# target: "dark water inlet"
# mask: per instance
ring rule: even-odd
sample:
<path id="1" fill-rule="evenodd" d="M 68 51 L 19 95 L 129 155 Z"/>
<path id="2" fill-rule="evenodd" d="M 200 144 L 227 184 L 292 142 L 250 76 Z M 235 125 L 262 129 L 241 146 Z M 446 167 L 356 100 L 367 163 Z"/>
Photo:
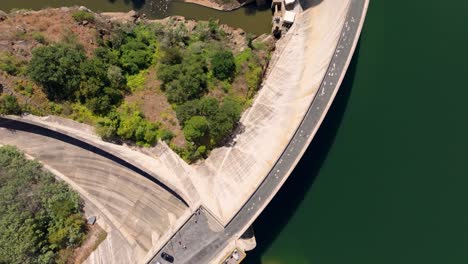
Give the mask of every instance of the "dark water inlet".
<path id="1" fill-rule="evenodd" d="M 259 35 L 263 33 L 269 33 L 271 29 L 271 22 L 272 16 L 269 8 L 258 9 L 252 4 L 230 12 L 224 12 L 193 4 L 169 0 L 64 0 L 0 0 L 0 10 L 8 11 L 14 9 L 32 9 L 36 10 L 48 7 L 77 6 L 85 6 L 95 12 L 127 12 L 133 9 L 146 14 L 148 18 L 155 19 L 159 19 L 173 15 L 183 16 L 189 19 L 202 20 L 208 20 L 211 18 L 219 19 L 220 23 L 243 29 L 248 32 Z"/>

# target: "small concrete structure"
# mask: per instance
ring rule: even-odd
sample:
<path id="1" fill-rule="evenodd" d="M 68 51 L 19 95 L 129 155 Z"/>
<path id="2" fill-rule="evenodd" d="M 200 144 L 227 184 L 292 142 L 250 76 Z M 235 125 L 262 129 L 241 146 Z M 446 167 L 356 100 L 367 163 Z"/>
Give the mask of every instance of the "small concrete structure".
<path id="1" fill-rule="evenodd" d="M 275 9 L 275 7 L 279 8 L 276 10 L 280 11 L 282 9 L 281 7 L 283 3 L 283 0 L 273 0 L 272 3 L 272 4 L 271 8 L 274 9 Z"/>
<path id="2" fill-rule="evenodd" d="M 296 12 L 290 11 L 285 11 L 283 19 L 285 25 L 292 25 L 294 23 L 296 14 L 294 13 Z"/>
<path id="3" fill-rule="evenodd" d="M 96 216 L 92 216 L 87 219 L 87 224 L 90 225 L 94 225 L 96 221 Z"/>

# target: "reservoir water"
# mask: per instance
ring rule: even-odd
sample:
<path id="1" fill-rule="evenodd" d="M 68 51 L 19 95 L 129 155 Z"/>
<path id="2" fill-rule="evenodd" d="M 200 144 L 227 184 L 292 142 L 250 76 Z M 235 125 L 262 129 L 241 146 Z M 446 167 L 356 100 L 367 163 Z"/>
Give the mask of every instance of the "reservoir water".
<path id="1" fill-rule="evenodd" d="M 279 194 L 259 218 L 254 226 L 259 247 L 247 259 L 246 264 L 430 264 L 457 264 L 468 263 L 468 133 L 468 73 L 467 28 L 468 1 L 413 0 L 404 2 L 372 0 L 358 49 L 350 69 L 331 110 L 306 154 Z"/>
<path id="2" fill-rule="evenodd" d="M 417 0 L 401 2 L 396 1 L 372 0 L 360 42 L 344 83 L 325 121 L 301 162 L 279 193 L 254 225 L 258 246 L 244 261 L 248 264 L 430 264 L 468 264 L 468 132 L 467 103 L 468 99 L 467 28 L 468 1 L 455 1 Z M 215 17 L 226 23 L 257 33 L 269 32 L 271 15 L 268 10 L 255 12 L 251 9 L 240 9 L 232 13 L 219 12 L 183 3 L 172 3 L 164 14 L 204 19 Z M 0 9 L 23 8 L 39 8 L 47 6 L 84 5 L 96 11 L 127 11 L 135 7 L 154 17 L 162 17 L 163 13 L 146 1 L 106 0 L 1 0 Z"/>
<path id="3" fill-rule="evenodd" d="M 208 20 L 212 18 L 220 19 L 220 23 L 241 28 L 251 33 L 259 35 L 263 33 L 269 33 L 271 30 L 271 22 L 272 16 L 269 8 L 264 8 L 260 10 L 251 5 L 229 12 L 219 11 L 193 4 L 175 1 L 163 0 L 153 1 L 155 0 L 58 0 L 0 0 L 0 10 L 8 11 L 14 9 L 32 9 L 36 10 L 48 7 L 77 6 L 85 6 L 96 12 L 127 12 L 134 9 L 147 15 L 147 18 L 158 19 L 173 15 L 185 16 L 187 19 Z"/>

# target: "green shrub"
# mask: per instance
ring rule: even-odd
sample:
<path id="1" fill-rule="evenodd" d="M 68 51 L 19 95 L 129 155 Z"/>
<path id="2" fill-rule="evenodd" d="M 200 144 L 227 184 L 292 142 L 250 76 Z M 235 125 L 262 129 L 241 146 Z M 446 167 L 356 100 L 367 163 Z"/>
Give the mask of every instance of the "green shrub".
<path id="1" fill-rule="evenodd" d="M 51 100 L 62 99 L 67 99 L 71 98 L 79 87 L 81 79 L 81 63 L 85 62 L 86 56 L 82 50 L 78 50 L 68 45 L 60 44 L 55 44 L 53 45 L 40 47 L 33 50 L 33 56 L 31 61 L 28 66 L 27 72 L 32 79 L 43 86 L 45 90 L 45 92 Z"/>
<path id="2" fill-rule="evenodd" d="M 185 58 L 182 62 L 182 64 L 172 65 L 168 65 L 162 64 L 158 70 L 158 78 L 164 82 L 162 87 L 165 92 L 168 99 L 171 103 L 181 104 L 189 100 L 200 98 L 206 90 L 207 86 L 207 78 L 206 73 L 207 71 L 206 62 L 202 56 L 193 55 Z"/>
<path id="3" fill-rule="evenodd" d="M 262 76 L 262 68 L 258 65 L 253 63 L 249 63 L 249 69 L 245 74 L 245 76 L 247 84 L 249 90 L 248 92 L 248 96 L 249 98 L 253 96 L 258 89 L 259 86 L 261 82 Z"/>
<path id="4" fill-rule="evenodd" d="M 55 263 L 60 261 L 59 252 L 79 246 L 86 234 L 85 221 L 82 213 L 83 203 L 78 194 L 72 190 L 63 182 L 56 181 L 54 176 L 42 169 L 41 165 L 35 161 L 27 160 L 24 155 L 13 146 L 5 146 L 0 148 L 0 193 L 0 229 L 0 263 Z"/>
<path id="5" fill-rule="evenodd" d="M 231 80 L 233 79 L 235 74 L 236 68 L 235 60 L 233 55 L 232 52 L 228 51 L 220 51 L 222 52 L 217 52 L 214 56 L 211 62 L 213 73 L 216 78 L 220 80 Z"/>
<path id="6" fill-rule="evenodd" d="M 121 64 L 128 74 L 137 74 L 141 70 L 145 69 L 149 67 L 152 61 L 153 55 L 153 49 L 152 49 L 143 43 L 135 40 L 132 40 L 127 43 L 121 46 L 120 50 L 121 54 L 120 61 Z"/>
<path id="7" fill-rule="evenodd" d="M 132 90 L 130 91 L 134 92 L 145 89 L 144 88 L 144 86 L 146 82 L 146 78 L 148 73 L 148 70 L 142 70 L 137 74 L 128 76 L 127 79 L 127 86 Z"/>
<path id="8" fill-rule="evenodd" d="M 42 44 L 46 44 L 46 40 L 43 34 L 39 32 L 33 32 L 32 34 L 32 38 L 37 41 L 37 42 Z"/>
<path id="9" fill-rule="evenodd" d="M 241 72 L 242 68 L 242 67 L 246 61 L 247 62 L 253 56 L 252 51 L 250 48 L 246 48 L 245 50 L 235 56 L 236 71 L 237 73 Z"/>
<path id="10" fill-rule="evenodd" d="M 137 144 L 137 145 L 149 147 L 155 144 L 157 140 L 158 136 L 158 126 L 155 124 L 146 121 L 142 121 L 136 130 L 135 133 L 135 137 Z"/>
<path id="11" fill-rule="evenodd" d="M 140 112 L 136 111 L 132 112 L 134 113 L 125 114 L 120 116 L 120 125 L 117 131 L 117 135 L 124 139 L 128 140 L 132 140 L 136 139 L 136 133 L 138 128 L 143 120 L 143 116 Z"/>
<path id="12" fill-rule="evenodd" d="M 84 22 L 82 21 L 87 21 L 91 23 L 92 23 L 95 21 L 95 17 L 94 14 L 91 13 L 86 11 L 81 11 L 81 10 L 72 14 L 73 19 L 77 22 L 80 23 Z"/>
<path id="13" fill-rule="evenodd" d="M 19 105 L 16 97 L 11 95 L 4 95 L 6 96 L 0 97 L 0 114 L 11 115 L 17 115 L 21 114 L 22 111 L 20 106 Z"/>
<path id="14" fill-rule="evenodd" d="M 159 130 L 159 138 L 164 141 L 169 142 L 171 141 L 174 136 L 174 133 L 171 131 L 166 129 L 163 129 Z"/>
<path id="15" fill-rule="evenodd" d="M 209 130 L 209 126 L 208 122 L 206 118 L 202 116 L 194 116 L 187 120 L 183 129 L 184 134 L 186 139 L 189 141 L 196 143 L 200 143 L 202 139 L 206 136 L 207 136 Z"/>
<path id="16" fill-rule="evenodd" d="M 18 75 L 21 71 L 21 69 L 22 63 L 18 61 L 17 60 L 12 54 L 7 52 L 2 52 L 4 53 L 0 53 L 0 70 L 2 70 L 9 74 L 14 76 Z"/>
<path id="17" fill-rule="evenodd" d="M 78 103 L 76 103 L 71 105 L 71 110 L 72 112 L 69 117 L 74 120 L 82 123 L 91 124 L 95 124 L 97 119 L 97 117 L 85 106 Z"/>
<path id="18" fill-rule="evenodd" d="M 49 111 L 53 114 L 58 115 L 62 114 L 63 110 L 63 106 L 59 104 L 53 102 L 49 102 L 48 108 L 49 106 Z"/>
<path id="19" fill-rule="evenodd" d="M 117 136 L 117 128 L 118 130 L 120 120 L 118 119 L 114 119 L 107 117 L 102 117 L 97 120 L 96 125 L 96 132 L 102 139 L 107 140 L 112 140 L 116 138 Z"/>

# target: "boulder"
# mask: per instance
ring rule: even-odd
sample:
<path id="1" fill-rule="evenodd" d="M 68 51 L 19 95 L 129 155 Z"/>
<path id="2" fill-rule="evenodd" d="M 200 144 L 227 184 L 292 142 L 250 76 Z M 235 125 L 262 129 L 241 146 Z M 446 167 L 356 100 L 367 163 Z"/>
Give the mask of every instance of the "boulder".
<path id="1" fill-rule="evenodd" d="M 0 22 L 1 22 L 7 19 L 8 18 L 8 14 L 5 12 L 1 10 L 0 11 Z"/>
<path id="2" fill-rule="evenodd" d="M 84 6 L 80 6 L 79 9 L 79 11 L 92 12 L 91 10 Z"/>
<path id="3" fill-rule="evenodd" d="M 128 16 L 132 17 L 133 18 L 137 18 L 138 17 L 138 13 L 134 10 L 132 10 L 128 12 Z"/>

